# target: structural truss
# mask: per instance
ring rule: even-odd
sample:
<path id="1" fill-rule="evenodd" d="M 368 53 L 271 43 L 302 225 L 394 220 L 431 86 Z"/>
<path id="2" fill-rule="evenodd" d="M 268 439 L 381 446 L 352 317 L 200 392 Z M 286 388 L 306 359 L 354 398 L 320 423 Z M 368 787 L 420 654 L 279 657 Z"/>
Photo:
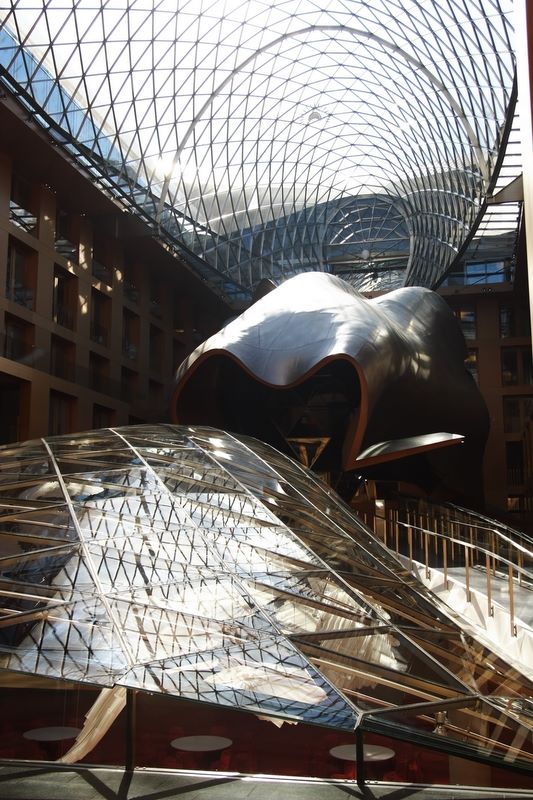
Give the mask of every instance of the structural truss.
<path id="1" fill-rule="evenodd" d="M 232 0 L 134 0 L 36 3 L 29 0 L 15 0 L 0 12 L 0 78 L 55 140 L 67 149 L 98 183 L 151 225 L 155 234 L 181 251 L 216 291 L 233 300 L 247 299 L 262 278 L 278 280 L 305 270 L 340 272 L 364 288 L 385 288 L 407 284 L 434 286 L 452 266 L 471 238 L 494 187 L 515 106 L 511 0 L 387 0 L 252 2 Z"/>
<path id="2" fill-rule="evenodd" d="M 407 738 L 470 757 L 501 761 L 526 770 L 533 766 L 531 683 L 519 668 L 488 649 L 418 582 L 329 489 L 307 470 L 262 443 L 211 429 L 164 425 L 125 428 L 37 440 L 0 449 L 0 669 L 106 687 L 122 686 L 350 731 L 357 727 Z"/>

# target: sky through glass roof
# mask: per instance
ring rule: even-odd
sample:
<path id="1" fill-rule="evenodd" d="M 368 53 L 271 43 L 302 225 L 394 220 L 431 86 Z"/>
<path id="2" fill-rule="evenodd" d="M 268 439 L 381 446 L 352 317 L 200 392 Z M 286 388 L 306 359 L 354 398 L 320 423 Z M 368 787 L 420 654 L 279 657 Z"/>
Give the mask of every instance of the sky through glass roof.
<path id="1" fill-rule="evenodd" d="M 433 285 L 452 264 L 474 228 L 497 175 L 498 158 L 513 107 L 514 62 L 511 0 L 364 2 L 294 0 L 279 3 L 182 0 L 178 3 L 115 0 L 75 3 L 54 0 L 44 6 L 28 0 L 17 0 L 1 12 L 0 66 L 3 79 L 93 175 L 208 274 L 220 293 L 247 296 L 264 276 L 279 280 L 303 270 L 362 273 L 396 270 L 389 282 Z M 402 234 L 392 245 L 382 224 L 385 201 Z M 343 245 L 339 247 L 338 227 L 340 214 L 347 220 Z"/>

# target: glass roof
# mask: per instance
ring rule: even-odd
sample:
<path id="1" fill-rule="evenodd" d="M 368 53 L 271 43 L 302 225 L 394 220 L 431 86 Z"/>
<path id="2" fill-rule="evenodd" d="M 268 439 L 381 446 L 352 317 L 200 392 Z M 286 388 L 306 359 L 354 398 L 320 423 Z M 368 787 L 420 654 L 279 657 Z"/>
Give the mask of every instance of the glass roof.
<path id="1" fill-rule="evenodd" d="M 305 269 L 351 272 L 354 284 L 382 274 L 385 287 L 407 284 L 434 285 L 451 265 L 474 230 L 497 176 L 499 156 L 514 109 L 514 66 L 511 0 L 371 0 L 288 1 L 273 3 L 260 0 L 100 1 L 71 4 L 17 0 L 0 13 L 0 62 L 2 79 L 57 141 L 67 148 L 102 186 L 151 224 L 159 235 L 188 258 L 217 291 L 234 300 L 247 298 L 262 278 L 282 279 Z"/>
<path id="2" fill-rule="evenodd" d="M 518 664 L 489 651 L 456 616 L 402 568 L 401 563 L 316 476 L 261 442 L 207 428 L 145 425 L 43 439 L 0 448 L 0 669 L 109 687 L 122 686 L 350 731 L 358 725 L 397 736 L 405 729 L 434 746 L 459 748 L 465 756 L 475 754 L 533 768 L 533 729 L 530 716 L 521 712 L 533 688 Z M 444 740 L 435 731 L 435 711 L 449 710 L 452 723 Z"/>

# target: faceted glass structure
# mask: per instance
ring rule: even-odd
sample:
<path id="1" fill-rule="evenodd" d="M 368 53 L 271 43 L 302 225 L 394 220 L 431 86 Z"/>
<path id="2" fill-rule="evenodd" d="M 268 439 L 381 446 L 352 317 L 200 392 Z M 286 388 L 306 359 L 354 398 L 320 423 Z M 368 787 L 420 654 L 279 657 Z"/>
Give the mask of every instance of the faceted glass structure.
<path id="1" fill-rule="evenodd" d="M 291 0 L 282 3 L 187 0 L 179 2 L 49 3 L 15 0 L 0 13 L 0 80 L 20 101 L 31 116 L 107 192 L 148 223 L 159 237 L 182 254 L 219 294 L 236 303 L 248 300 L 263 277 L 278 281 L 302 271 L 315 270 L 345 274 L 357 288 L 373 289 L 409 285 L 435 286 L 459 258 L 473 236 L 502 173 L 502 160 L 513 126 L 516 99 L 511 0 L 438 0 L 329 1 Z M 493 210 L 483 235 L 497 231 L 503 238 L 517 228 L 517 204 L 502 215 Z M 522 169 L 516 161 L 503 177 L 508 184 Z"/>
<path id="2" fill-rule="evenodd" d="M 533 770 L 531 684 L 519 664 L 479 643 L 472 625 L 464 623 L 419 583 L 330 489 L 305 468 L 258 441 L 207 428 L 161 425 L 110 429 L 33 441 L 0 449 L 0 597 L 0 678 L 18 673 L 93 687 L 127 687 L 144 695 L 169 696 L 347 732 L 361 730 L 426 745 L 453 754 L 505 764 L 527 771 Z"/>

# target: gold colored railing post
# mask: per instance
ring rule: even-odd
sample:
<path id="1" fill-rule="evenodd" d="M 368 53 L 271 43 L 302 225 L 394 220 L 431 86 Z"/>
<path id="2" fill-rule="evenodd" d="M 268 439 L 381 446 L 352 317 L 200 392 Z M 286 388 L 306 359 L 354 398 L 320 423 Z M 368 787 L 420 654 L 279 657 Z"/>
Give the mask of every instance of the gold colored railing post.
<path id="1" fill-rule="evenodd" d="M 490 555 L 487 551 L 486 556 L 486 578 L 487 592 L 488 616 L 494 616 L 494 608 L 492 602 L 492 580 L 491 559 Z"/>
<path id="2" fill-rule="evenodd" d="M 508 566 L 508 580 L 509 602 L 509 612 L 511 628 L 511 636 L 517 636 L 517 628 L 514 620 L 515 610 L 514 596 L 513 573 L 513 565 L 510 563 Z"/>
<path id="3" fill-rule="evenodd" d="M 470 580 L 469 561 L 469 551 L 467 546 L 464 547 L 465 567 L 465 578 L 466 590 L 467 602 L 471 602 Z"/>
<path id="4" fill-rule="evenodd" d="M 448 575 L 448 568 L 447 545 L 447 540 L 443 538 L 443 562 L 444 582 L 446 590 L 450 589 L 449 588 Z"/>
<path id="5" fill-rule="evenodd" d="M 408 541 L 409 564 L 409 569 L 412 570 L 413 560 L 413 537 L 412 528 L 408 527 L 407 531 Z"/>

